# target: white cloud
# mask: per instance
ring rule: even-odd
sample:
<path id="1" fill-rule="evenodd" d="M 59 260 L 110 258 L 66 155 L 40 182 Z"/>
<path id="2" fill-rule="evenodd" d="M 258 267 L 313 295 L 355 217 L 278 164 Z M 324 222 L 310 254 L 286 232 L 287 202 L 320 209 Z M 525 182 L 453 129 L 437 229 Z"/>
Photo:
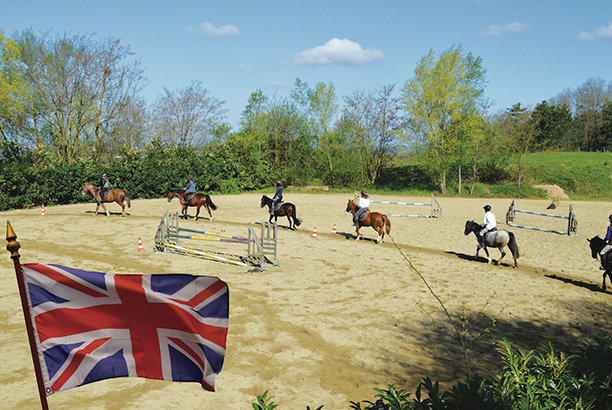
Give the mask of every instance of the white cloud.
<path id="1" fill-rule="evenodd" d="M 245 64 L 239 64 L 238 69 L 238 70 L 243 71 L 252 72 L 255 70 L 252 67 Z"/>
<path id="2" fill-rule="evenodd" d="M 210 22 L 203 22 L 200 26 L 195 28 L 190 26 L 185 27 L 187 31 L 194 33 L 202 34 L 207 37 L 219 37 L 231 35 L 240 35 L 241 33 L 239 29 L 235 25 L 231 24 L 224 25 L 218 28 Z"/>
<path id="3" fill-rule="evenodd" d="M 323 45 L 311 49 L 305 50 L 292 56 L 291 61 L 296 64 L 311 64 L 315 65 L 324 64 L 337 64 L 355 66 L 361 66 L 372 62 L 386 59 L 385 54 L 380 50 L 371 48 L 363 49 L 360 44 L 346 39 L 333 38 Z"/>
<path id="4" fill-rule="evenodd" d="M 273 81 L 269 83 L 265 88 L 270 88 L 277 89 L 288 88 L 289 86 L 289 84 L 285 82 L 279 81 Z"/>
<path id="5" fill-rule="evenodd" d="M 507 24 L 499 25 L 490 25 L 485 29 L 480 31 L 478 35 L 485 36 L 500 36 L 511 33 L 518 33 L 526 31 L 529 29 L 529 25 L 518 22 L 512 22 Z"/>
<path id="6" fill-rule="evenodd" d="M 607 40 L 612 40 L 612 21 L 606 26 L 600 26 L 596 31 L 592 32 L 587 32 L 581 31 L 578 36 L 578 40 L 586 41 Z"/>

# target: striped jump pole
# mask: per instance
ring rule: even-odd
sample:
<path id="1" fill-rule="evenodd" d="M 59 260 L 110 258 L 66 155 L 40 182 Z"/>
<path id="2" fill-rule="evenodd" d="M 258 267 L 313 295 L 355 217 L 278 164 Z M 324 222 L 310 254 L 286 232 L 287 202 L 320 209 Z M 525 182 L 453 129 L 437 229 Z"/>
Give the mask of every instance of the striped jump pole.
<path id="1" fill-rule="evenodd" d="M 430 214 L 399 214 L 389 213 L 383 214 L 387 216 L 400 217 L 434 218 L 442 218 L 442 209 L 432 192 L 431 197 L 431 202 L 427 203 L 411 202 L 383 201 L 372 200 L 369 202 L 374 203 L 395 205 L 414 206 L 426 206 L 430 207 Z M 360 192 L 355 191 L 356 202 L 360 196 Z"/>
<path id="2" fill-rule="evenodd" d="M 516 199 L 513 200 L 506 214 L 506 224 L 515 227 L 559 234 L 571 236 L 577 236 L 577 220 L 571 204 L 569 207 L 569 215 L 567 216 L 552 214 L 516 209 Z M 567 231 L 563 231 L 520 225 L 516 223 L 516 213 L 522 213 L 534 215 L 568 220 Z"/>
<path id="3" fill-rule="evenodd" d="M 240 266 L 247 267 L 249 266 L 245 263 L 222 257 L 217 255 L 212 254 L 201 251 L 185 248 L 181 246 L 171 244 L 167 244 L 168 247 L 180 252 L 184 252 L 215 259 L 225 262 Z"/>

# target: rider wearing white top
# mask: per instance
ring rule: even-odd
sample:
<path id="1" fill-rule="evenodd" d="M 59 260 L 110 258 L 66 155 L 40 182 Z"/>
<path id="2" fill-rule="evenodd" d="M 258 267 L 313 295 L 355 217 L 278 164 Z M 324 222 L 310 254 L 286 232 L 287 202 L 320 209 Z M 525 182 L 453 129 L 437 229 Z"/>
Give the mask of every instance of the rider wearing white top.
<path id="1" fill-rule="evenodd" d="M 486 233 L 496 229 L 496 219 L 495 215 L 491 211 L 491 206 L 489 205 L 484 206 L 485 213 L 483 222 L 480 227 L 484 228 L 479 232 L 479 248 L 484 248 L 485 236 Z"/>
<path id="2" fill-rule="evenodd" d="M 362 189 L 361 194 L 358 203 L 359 208 L 355 214 L 353 227 L 354 226 L 358 226 L 357 225 L 360 215 L 369 210 L 370 202 L 369 197 L 364 189 L 363 191 Z"/>

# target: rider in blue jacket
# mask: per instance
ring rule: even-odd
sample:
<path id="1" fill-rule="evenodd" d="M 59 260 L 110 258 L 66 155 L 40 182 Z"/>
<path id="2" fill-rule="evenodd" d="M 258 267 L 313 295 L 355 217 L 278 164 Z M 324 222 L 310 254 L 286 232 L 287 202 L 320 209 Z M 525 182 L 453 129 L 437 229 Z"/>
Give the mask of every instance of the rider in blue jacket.
<path id="1" fill-rule="evenodd" d="M 104 200 L 104 197 L 109 190 L 110 188 L 110 183 L 106 174 L 104 173 L 102 176 L 102 180 L 101 184 L 99 188 L 99 194 L 101 202 L 105 201 Z"/>
<path id="2" fill-rule="evenodd" d="M 187 186 L 184 192 L 184 202 L 188 202 L 195 194 L 196 192 L 196 188 L 193 177 L 189 177 L 189 181 Z"/>

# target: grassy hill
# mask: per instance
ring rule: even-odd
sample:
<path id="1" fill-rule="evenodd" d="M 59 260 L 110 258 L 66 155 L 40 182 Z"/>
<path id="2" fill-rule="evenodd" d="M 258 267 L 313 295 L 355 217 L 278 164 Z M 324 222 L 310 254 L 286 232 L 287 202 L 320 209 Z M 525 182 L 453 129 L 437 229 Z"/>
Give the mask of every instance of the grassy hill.
<path id="1" fill-rule="evenodd" d="M 592 152 L 551 152 L 530 154 L 526 160 L 526 167 L 522 185 L 520 189 L 516 187 L 514 176 L 515 163 L 509 162 L 504 176 L 504 180 L 497 184 L 487 184 L 477 183 L 472 196 L 477 197 L 504 197 L 527 198 L 546 198 L 546 192 L 540 189 L 534 188 L 533 185 L 559 185 L 570 198 L 580 200 L 612 200 L 612 153 Z M 427 195 L 431 192 L 439 193 L 439 187 L 430 181 L 421 166 L 417 164 L 413 164 L 384 169 L 378 184 L 370 190 L 379 193 L 398 193 L 408 195 Z M 458 194 L 458 186 L 456 181 L 451 180 L 447 182 L 447 196 L 470 196 L 468 190 L 470 185 L 464 181 L 461 194 Z M 449 174 L 449 179 L 455 176 Z"/>

